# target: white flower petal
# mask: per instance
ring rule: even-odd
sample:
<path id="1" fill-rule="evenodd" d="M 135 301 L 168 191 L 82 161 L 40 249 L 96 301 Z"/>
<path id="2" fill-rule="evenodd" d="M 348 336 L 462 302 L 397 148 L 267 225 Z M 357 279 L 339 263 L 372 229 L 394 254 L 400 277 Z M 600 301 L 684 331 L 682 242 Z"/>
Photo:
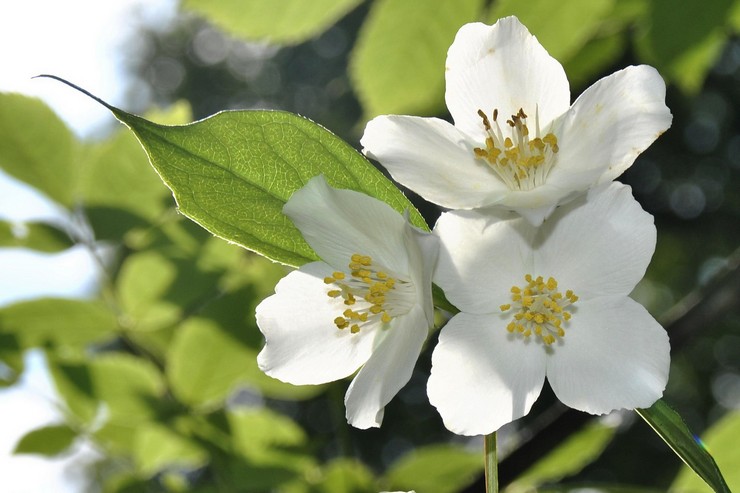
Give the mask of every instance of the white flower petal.
<path id="1" fill-rule="evenodd" d="M 534 120 L 535 112 L 539 113 L 540 124 L 543 131 L 556 118 L 568 110 L 570 103 L 570 91 L 566 75 L 560 63 L 549 55 L 536 39 L 514 16 L 501 19 L 492 26 L 479 23 L 467 24 L 460 29 L 448 52 L 446 64 L 446 103 L 457 127 L 472 136 L 484 136 L 482 122 L 477 113 L 479 109 L 490 115 L 496 107 L 504 120 L 522 109 Z"/>
<path id="2" fill-rule="evenodd" d="M 302 188 L 295 192 L 284 207 L 283 211 L 294 223 L 309 244 L 324 261 L 339 270 L 346 270 L 352 254 L 368 255 L 373 259 L 373 263 L 402 274 L 408 273 L 409 269 L 404 239 L 405 219 L 386 203 L 356 191 L 331 188 L 322 175 L 313 178 Z"/>
<path id="3" fill-rule="evenodd" d="M 628 295 L 643 276 L 655 250 L 656 232 L 652 216 L 643 210 L 637 201 L 632 197 L 630 187 L 615 182 L 611 184 L 592 189 L 585 198 L 575 200 L 558 209 L 540 229 L 535 257 L 535 275 L 552 276 L 557 280 L 563 290 L 572 289 L 582 300 L 607 295 Z"/>
<path id="4" fill-rule="evenodd" d="M 532 266 L 533 256 L 530 245 L 535 230 L 515 214 L 496 210 L 489 210 L 484 212 L 468 211 L 453 211 L 442 214 L 433 231 L 442 241 L 434 280 L 445 292 L 447 299 L 464 312 L 482 314 L 490 313 L 500 305 L 510 302 L 510 290 L 513 285 L 521 285 L 527 268 Z"/>
<path id="5" fill-rule="evenodd" d="M 594 414 L 604 414 L 616 409 L 647 408 L 661 397 L 667 382 L 670 363 L 670 348 L 667 333 L 642 306 L 627 297 L 607 297 L 578 303 L 561 345 L 555 345 L 547 363 L 547 377 L 557 397 L 567 406 Z"/>
<path id="6" fill-rule="evenodd" d="M 498 315 L 476 315 L 460 313 L 453 317 L 441 331 L 438 344 L 433 351 L 431 375 L 428 384 L 428 393 L 430 401 L 438 410 L 447 428 L 455 433 L 465 435 L 489 434 L 511 421 L 527 414 L 540 393 L 544 381 L 546 360 L 545 353 L 540 345 L 518 339 L 508 333 L 504 319 Z"/>
<path id="7" fill-rule="evenodd" d="M 432 289 L 432 280 L 439 253 L 439 240 L 437 236 L 417 230 L 407 222 L 405 229 L 404 240 L 409 257 L 410 281 L 415 285 L 418 305 L 422 308 L 427 320 L 427 327 L 432 327 L 434 323 L 434 307 Z"/>
<path id="8" fill-rule="evenodd" d="M 381 163 L 396 181 L 412 190 L 431 202 L 450 208 L 470 209 L 497 202 L 509 191 L 508 187 L 491 173 L 486 164 L 474 156 L 474 149 L 483 142 L 472 142 L 466 135 L 444 120 L 406 116 L 379 116 L 368 123 L 361 141 L 365 154 Z"/>
<path id="9" fill-rule="evenodd" d="M 393 320 L 391 326 L 378 346 L 374 349 L 373 354 L 357 374 L 347 391 L 345 399 L 347 421 L 353 426 L 362 429 L 373 427 L 379 427 L 382 421 L 384 408 L 388 403 L 409 380 L 423 344 L 428 334 L 428 325 L 426 315 L 421 307 L 416 306 L 406 315 Z"/>
<path id="10" fill-rule="evenodd" d="M 600 183 L 613 180 L 624 172 L 645 149 L 671 125 L 672 116 L 665 103 L 665 83 L 655 69 L 645 65 L 628 67 L 600 80 L 586 90 L 575 102 L 563 119 L 558 135 L 560 150 L 557 156 L 557 162 L 548 179 L 558 183 L 567 180 L 574 170 L 599 170 Z"/>
<path id="11" fill-rule="evenodd" d="M 326 295 L 327 288 L 322 279 L 334 270 L 324 262 L 314 262 L 303 266 L 282 279 L 276 286 L 276 293 L 260 303 L 256 309 L 257 324 L 266 338 L 266 345 L 257 357 L 260 369 L 270 376 L 295 385 L 324 383 L 337 380 L 352 374 L 370 357 L 377 334 L 377 326 L 364 326 L 358 334 L 351 334 L 348 329 L 340 330 L 332 322 L 346 308 L 340 299 L 332 299 Z"/>

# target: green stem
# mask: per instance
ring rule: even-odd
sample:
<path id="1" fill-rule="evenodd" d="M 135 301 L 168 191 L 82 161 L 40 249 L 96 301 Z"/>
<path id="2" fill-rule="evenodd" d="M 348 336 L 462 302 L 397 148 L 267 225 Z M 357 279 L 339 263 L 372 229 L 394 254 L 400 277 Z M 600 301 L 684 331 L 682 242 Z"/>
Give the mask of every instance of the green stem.
<path id="1" fill-rule="evenodd" d="M 498 493 L 498 463 L 497 456 L 496 431 L 484 437 L 484 453 L 485 473 L 486 493 Z"/>

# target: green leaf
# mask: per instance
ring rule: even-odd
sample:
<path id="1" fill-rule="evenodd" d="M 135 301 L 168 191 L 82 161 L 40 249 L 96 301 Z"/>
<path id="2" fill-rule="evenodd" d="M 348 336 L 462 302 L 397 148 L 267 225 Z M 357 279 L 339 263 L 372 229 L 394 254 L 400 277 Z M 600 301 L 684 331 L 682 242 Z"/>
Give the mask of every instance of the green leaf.
<path id="1" fill-rule="evenodd" d="M 360 0 L 312 0 L 308 2 L 304 0 L 275 0 L 267 2 L 263 0 L 221 0 L 216 2 L 207 0 L 184 0 L 183 7 L 205 16 L 215 24 L 231 34 L 254 40 L 265 40 L 282 44 L 294 44 L 302 42 L 320 34 L 360 3 Z"/>
<path id="2" fill-rule="evenodd" d="M 85 363 L 69 363 L 56 361 L 50 358 L 49 365 L 57 390 L 64 399 L 68 408 L 77 418 L 86 423 L 92 422 L 99 411 L 101 405 L 105 405 L 108 422 L 124 422 L 133 429 L 138 423 L 152 419 L 155 415 L 165 389 L 161 374 L 154 365 L 141 358 L 121 353 L 104 353 Z"/>
<path id="3" fill-rule="evenodd" d="M 383 479 L 384 483 L 388 485 L 388 489 L 405 490 L 414 490 L 426 493 L 452 493 L 460 490 L 472 482 L 481 472 L 483 468 L 483 462 L 479 453 L 472 453 L 460 447 L 451 445 L 433 445 L 415 449 L 390 467 Z"/>
<path id="4" fill-rule="evenodd" d="M 733 0 L 717 0 L 710 2 L 699 0 L 688 0 L 680 2 L 669 0 L 655 0 L 650 3 L 651 9 L 649 15 L 644 18 L 645 22 L 643 28 L 644 36 L 637 38 L 636 46 L 639 54 L 686 91 L 695 92 L 701 87 L 707 72 L 718 56 L 727 38 L 727 22 L 731 17 Z"/>
<path id="5" fill-rule="evenodd" d="M 44 76 L 60 81 L 82 92 L 108 108 L 118 119 L 131 128 L 147 152 L 151 163 L 167 186 L 172 190 L 181 212 L 216 235 L 279 262 L 294 266 L 318 259 L 315 254 L 281 209 L 292 194 L 315 176 L 323 174 L 331 186 L 359 191 L 384 201 L 401 213 L 408 210 L 413 224 L 428 230 L 423 218 L 398 188 L 351 146 L 324 128 L 295 114 L 277 111 L 227 111 L 188 125 L 171 126 L 159 125 L 111 106 L 80 88 L 55 76 Z"/>
<path id="6" fill-rule="evenodd" d="M 33 430 L 25 434 L 17 444 L 14 450 L 13 454 L 36 454 L 50 457 L 58 455 L 68 449 L 72 444 L 77 436 L 76 432 L 68 427 L 66 424 L 46 426 Z"/>
<path id="7" fill-rule="evenodd" d="M 517 0 L 499 0 L 494 3 L 489 16 L 489 22 L 493 23 L 499 18 L 515 14 L 521 21 L 548 51 L 551 55 L 562 63 L 577 52 L 595 33 L 605 15 L 609 13 L 612 8 L 614 0 L 570 0 L 566 2 L 554 2 L 550 0 L 531 0 L 524 2 Z"/>
<path id="8" fill-rule="evenodd" d="M 724 472 L 728 488 L 734 491 L 740 491 L 740 470 L 737 466 L 740 462 L 740 411 L 736 410 L 727 414 L 706 431 L 703 435 L 700 445 L 711 452 L 717 463 Z M 703 481 L 688 467 L 684 465 L 670 488 L 671 492 L 680 493 L 697 493 L 712 492 L 711 488 Z"/>
<path id="9" fill-rule="evenodd" d="M 26 248 L 48 253 L 56 253 L 67 249 L 74 245 L 74 243 L 67 234 L 54 226 L 49 224 L 32 222 L 30 223 L 14 224 L 4 221 L 0 221 L 0 247 L 7 247 Z"/>
<path id="10" fill-rule="evenodd" d="M 716 493 L 731 493 L 716 463 L 710 454 L 695 438 L 677 412 L 662 400 L 658 400 L 654 405 L 647 409 L 637 409 L 638 413 L 687 465 L 709 485 Z"/>
<path id="11" fill-rule="evenodd" d="M 11 333 L 6 333 L 2 331 L 2 327 L 0 325 L 0 389 L 15 384 L 23 371 L 24 366 L 23 353 L 21 346 L 16 335 Z"/>
<path id="12" fill-rule="evenodd" d="M 413 222 L 422 227 L 423 219 L 399 190 L 354 149 L 330 132 L 308 120 L 290 113 L 271 111 L 233 111 L 220 113 L 207 119 L 185 126 L 160 126 L 113 108 L 113 113 L 133 130 L 148 153 L 152 164 L 173 192 L 181 212 L 216 235 L 282 263 L 295 266 L 318 259 L 288 218 L 282 214 L 282 207 L 292 194 L 315 176 L 323 174 L 332 186 L 356 190 L 383 200 L 400 212 L 409 208 Z"/>
<path id="13" fill-rule="evenodd" d="M 102 302 L 70 299 L 43 298 L 11 305 L 0 309 L 0 333 L 14 333 L 24 348 L 52 346 L 71 354 L 83 355 L 90 344 L 103 342 L 116 336 L 118 328 L 116 317 Z"/>
<path id="14" fill-rule="evenodd" d="M 590 424 L 582 430 L 574 434 L 527 470 L 506 488 L 506 493 L 516 493 L 529 491 L 546 482 L 557 482 L 563 478 L 577 473 L 584 467 L 594 461 L 602 452 L 614 436 L 616 428 L 612 426 L 608 426 L 598 422 Z"/>
<path id="15" fill-rule="evenodd" d="M 40 100 L 16 94 L 0 93 L 0 167 L 12 176 L 36 188 L 52 199 L 65 206 L 70 207 L 75 203 L 76 196 L 77 162 L 80 151 L 78 142 L 62 121 Z"/>
<path id="16" fill-rule="evenodd" d="M 149 423 L 136 429 L 134 444 L 134 460 L 140 474 L 144 476 L 152 476 L 166 469 L 178 467 L 198 468 L 207 462 L 208 456 L 205 450 L 190 439 L 179 434 L 164 425 Z"/>
<path id="17" fill-rule="evenodd" d="M 377 0 L 372 3 L 370 12 L 362 27 L 356 44 L 351 54 L 350 69 L 351 80 L 367 119 L 380 114 L 434 114 L 443 108 L 445 60 L 447 51 L 461 25 L 476 20 L 483 5 L 482 0 L 433 1 L 399 0 Z"/>
<path id="18" fill-rule="evenodd" d="M 361 462 L 347 458 L 340 458 L 332 461 L 325 466 L 318 488 L 318 492 L 325 493 L 367 492 L 374 491 L 378 491 L 375 478 L 371 470 Z"/>
<path id="19" fill-rule="evenodd" d="M 587 83 L 591 82 L 594 76 L 603 72 L 617 61 L 624 52 L 627 46 L 626 33 L 618 32 L 611 35 L 592 39 L 572 57 L 565 62 L 564 66 L 572 89 L 585 87 Z"/>

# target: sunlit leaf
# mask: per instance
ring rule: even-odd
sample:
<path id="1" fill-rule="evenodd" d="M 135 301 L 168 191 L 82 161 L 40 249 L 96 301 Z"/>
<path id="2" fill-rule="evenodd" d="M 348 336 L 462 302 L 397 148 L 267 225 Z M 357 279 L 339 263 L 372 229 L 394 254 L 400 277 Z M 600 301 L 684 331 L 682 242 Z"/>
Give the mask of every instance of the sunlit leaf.
<path id="1" fill-rule="evenodd" d="M 58 203 L 70 207 L 75 203 L 76 196 L 77 162 L 81 148 L 70 131 L 51 109 L 38 99 L 15 94 L 0 94 L 0 167 L 12 176 L 36 188 Z"/>
<path id="2" fill-rule="evenodd" d="M 74 243 L 67 234 L 51 224 L 34 222 L 18 224 L 14 224 L 4 221 L 0 221 L 0 247 L 7 247 L 26 248 L 48 253 L 56 253 L 71 247 Z"/>
<path id="3" fill-rule="evenodd" d="M 707 449 L 701 445 L 690 431 L 678 413 L 662 400 L 658 400 L 654 405 L 647 409 L 637 409 L 638 413 L 653 429 L 690 468 L 718 493 L 731 493 L 717 465 Z"/>
<path id="4" fill-rule="evenodd" d="M 50 457 L 58 455 L 68 449 L 72 444 L 77 436 L 76 432 L 66 425 L 62 424 L 60 425 L 50 425 L 35 429 L 25 434 L 17 444 L 14 450 L 14 454 L 36 454 Z"/>
<path id="5" fill-rule="evenodd" d="M 710 2 L 699 0 L 689 0 L 678 2 L 667 0 L 655 0 L 650 3 L 650 13 L 644 19 L 643 30 L 644 36 L 638 37 L 636 45 L 640 56 L 656 66 L 663 74 L 687 91 L 694 92 L 700 88 L 708 70 L 717 57 L 727 38 L 727 22 L 732 10 L 733 0 L 718 0 Z"/>
<path id="6" fill-rule="evenodd" d="M 464 23 L 476 20 L 484 3 L 480 0 L 431 1 L 399 0 L 376 0 L 373 4 L 351 55 L 350 74 L 354 88 L 363 107 L 365 117 L 369 118 L 381 114 L 433 114 L 444 108 L 444 82 L 445 62 L 447 51 L 457 31 Z"/>
<path id="7" fill-rule="evenodd" d="M 520 20 L 549 52 L 555 58 L 562 62 L 575 54 L 589 39 L 595 32 L 604 16 L 611 11 L 614 0 L 571 0 L 564 2 L 554 2 L 550 0 L 531 0 L 524 2 L 517 0 L 499 0 L 494 2 L 488 19 L 491 24 L 501 17 L 516 15 Z"/>
<path id="8" fill-rule="evenodd" d="M 564 67 L 568 76 L 571 88 L 575 90 L 584 88 L 591 81 L 595 74 L 601 73 L 618 59 L 623 53 L 627 46 L 626 33 L 619 32 L 605 37 L 597 37 L 591 40 L 572 57 L 565 62 Z"/>
<path id="9" fill-rule="evenodd" d="M 209 459 L 206 451 L 191 439 L 180 435 L 168 427 L 153 423 L 149 423 L 136 429 L 135 433 L 134 460 L 140 473 L 145 476 L 151 476 L 169 468 L 179 468 L 184 467 L 193 469 L 203 465 Z"/>
<path id="10" fill-rule="evenodd" d="M 24 348 L 52 346 L 67 352 L 72 351 L 76 354 L 83 354 L 89 344 L 102 342 L 115 337 L 118 327 L 116 316 L 103 302 L 55 298 L 43 298 L 19 303 L 0 308 L 0 332 L 14 333 Z"/>
<path id="11" fill-rule="evenodd" d="M 200 0 L 185 0 L 182 6 L 202 15 L 229 33 L 251 40 L 264 40 L 282 44 L 290 44 L 299 43 L 320 34 L 360 3 L 360 0 L 312 0 L 308 2 L 304 0 L 274 0 L 267 2 L 263 0 L 222 0 L 218 1 Z"/>
<path id="12" fill-rule="evenodd" d="M 740 468 L 737 467 L 740 462 L 740 417 L 740 411 L 735 410 L 726 415 L 706 431 L 702 436 L 701 445 L 712 454 L 723 473 L 730 491 L 740 491 Z M 684 465 L 672 485 L 670 491 L 677 493 L 707 493 L 713 491 L 708 485 L 688 467 Z"/>
<path id="13" fill-rule="evenodd" d="M 539 485 L 548 482 L 556 482 L 563 478 L 575 474 L 598 457 L 611 440 L 616 430 L 615 427 L 596 422 L 572 435 L 547 455 L 535 463 L 504 490 L 508 493 L 514 493 L 530 491 Z"/>
<path id="14" fill-rule="evenodd" d="M 474 480 L 482 472 L 483 464 L 481 454 L 468 451 L 460 447 L 451 445 L 434 445 L 415 449 L 403 457 L 391 466 L 382 479 L 383 484 L 388 484 L 387 489 L 404 490 L 414 490 L 427 493 L 450 493 L 459 491 Z"/>

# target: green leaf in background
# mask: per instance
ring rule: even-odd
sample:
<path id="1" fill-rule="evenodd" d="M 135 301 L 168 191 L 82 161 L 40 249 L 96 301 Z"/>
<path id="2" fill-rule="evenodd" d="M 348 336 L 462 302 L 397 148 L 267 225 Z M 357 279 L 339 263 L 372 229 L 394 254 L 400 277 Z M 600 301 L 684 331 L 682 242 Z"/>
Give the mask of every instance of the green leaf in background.
<path id="1" fill-rule="evenodd" d="M 5 247 L 26 248 L 46 253 L 57 253 L 67 249 L 74 245 L 73 242 L 67 234 L 53 225 L 44 223 L 36 222 L 14 224 L 0 220 L 0 247 Z"/>
<path id="2" fill-rule="evenodd" d="M 24 348 L 52 346 L 69 355 L 84 355 L 90 344 L 104 342 L 117 336 L 118 325 L 115 315 L 101 301 L 95 301 L 53 298 L 43 298 L 19 303 L 0 308 L 0 333 L 14 333 Z"/>
<path id="3" fill-rule="evenodd" d="M 142 358 L 122 353 L 106 353 L 97 356 L 85 363 L 69 363 L 50 360 L 49 365 L 56 389 L 63 398 L 69 410 L 84 423 L 92 423 L 103 404 L 106 409 L 105 415 L 108 421 L 119 421 L 126 424 L 132 430 L 143 421 L 150 420 L 155 416 L 157 407 L 162 398 L 165 388 L 162 376 L 155 366 Z"/>
<path id="4" fill-rule="evenodd" d="M 240 37 L 253 40 L 263 40 L 280 44 L 296 44 L 307 40 L 320 34 L 359 4 L 361 0 L 273 0 L 269 1 L 259 0 L 185 0 L 183 7 L 204 16 L 212 22 L 226 31 Z"/>
<path id="5" fill-rule="evenodd" d="M 732 491 L 740 491 L 740 449 L 740 411 L 736 410 L 727 414 L 707 430 L 702 436 L 701 445 L 710 452 L 723 472 L 728 486 Z M 672 493 L 708 493 L 713 490 L 688 467 L 684 465 L 670 489 Z"/>
<path id="6" fill-rule="evenodd" d="M 432 115 L 443 109 L 445 83 L 444 78 L 446 53 L 459 27 L 466 23 L 477 20 L 484 2 L 480 0 L 452 0 L 434 1 L 398 0 L 377 0 L 372 3 L 370 12 L 362 27 L 356 44 L 352 52 L 349 70 L 353 86 L 362 105 L 366 120 L 380 114 L 401 114 Z"/>
<path id="7" fill-rule="evenodd" d="M 452 493 L 460 490 L 469 484 L 482 472 L 483 466 L 481 454 L 468 451 L 458 446 L 448 445 L 433 445 L 417 448 L 400 459 L 389 468 L 382 480 L 387 485 L 387 489 L 402 490 L 414 490 L 425 493 Z"/>
<path id="8" fill-rule="evenodd" d="M 32 430 L 24 435 L 17 444 L 14 450 L 13 454 L 36 454 L 51 457 L 58 455 L 68 449 L 72 444 L 77 436 L 76 432 L 63 423 L 59 425 L 51 425 Z"/>
<path id="9" fill-rule="evenodd" d="M 601 73 L 614 63 L 623 53 L 627 46 L 626 34 L 620 31 L 606 36 L 599 36 L 592 39 L 572 57 L 567 60 L 564 65 L 572 90 L 577 90 L 585 87 L 591 80 L 594 74 Z"/>
<path id="10" fill-rule="evenodd" d="M 574 0 L 554 2 L 550 0 L 531 0 L 524 2 L 517 0 L 498 0 L 493 3 L 488 20 L 491 24 L 501 17 L 516 15 L 519 19 L 538 39 L 551 55 L 562 63 L 572 56 L 581 49 L 596 31 L 605 15 L 609 13 L 615 0 Z"/>
<path id="11" fill-rule="evenodd" d="M 15 384 L 23 371 L 24 367 L 23 351 L 16 335 L 11 333 L 4 333 L 0 325 L 0 389 Z"/>
<path id="12" fill-rule="evenodd" d="M 505 493 L 520 493 L 534 490 L 538 486 L 547 482 L 556 482 L 568 476 L 575 474 L 598 458 L 613 437 L 617 427 L 607 425 L 597 421 L 590 424 L 582 430 L 572 435 L 547 455 L 534 464 L 506 488 Z"/>
<path id="13" fill-rule="evenodd" d="M 40 100 L 22 95 L 0 93 L 0 168 L 12 176 L 34 187 L 60 204 L 70 207 L 76 202 L 76 185 L 78 169 L 75 165 L 80 151 L 80 146 L 70 131 L 54 112 Z"/>
<path id="14" fill-rule="evenodd" d="M 709 68 L 719 55 L 728 35 L 728 20 L 731 16 L 733 0 L 715 0 L 708 2 L 701 0 L 688 0 L 677 2 L 670 0 L 652 0 L 649 15 L 644 17 L 642 28 L 643 36 L 636 38 L 636 46 L 640 56 L 656 66 L 665 75 L 675 82 L 685 91 L 696 92 L 701 86 Z"/>
<path id="15" fill-rule="evenodd" d="M 709 485 L 716 493 L 731 493 L 716 463 L 710 454 L 695 438 L 677 412 L 662 400 L 658 400 L 654 405 L 647 409 L 637 409 L 638 413 L 687 465 Z"/>
<path id="16" fill-rule="evenodd" d="M 146 477 L 154 475 L 168 468 L 180 468 L 184 467 L 194 469 L 201 466 L 207 462 L 208 456 L 205 450 L 193 441 L 176 433 L 171 429 L 165 426 L 153 423 L 148 423 L 135 429 L 134 452 L 134 460 L 140 474 Z"/>
<path id="17" fill-rule="evenodd" d="M 322 470 L 322 477 L 317 488 L 318 492 L 323 493 L 367 492 L 378 491 L 375 478 L 371 470 L 361 462 L 347 458 L 339 458 L 328 463 Z"/>

